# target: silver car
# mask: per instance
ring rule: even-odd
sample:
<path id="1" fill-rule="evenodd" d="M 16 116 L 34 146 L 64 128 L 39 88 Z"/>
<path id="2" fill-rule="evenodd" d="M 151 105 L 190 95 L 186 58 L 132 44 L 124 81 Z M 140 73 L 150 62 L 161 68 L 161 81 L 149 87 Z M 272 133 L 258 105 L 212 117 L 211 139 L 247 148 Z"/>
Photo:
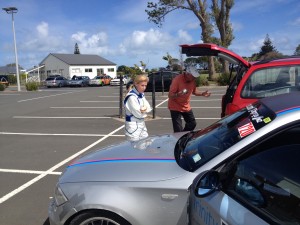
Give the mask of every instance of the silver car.
<path id="1" fill-rule="evenodd" d="M 118 76 L 111 80 L 110 83 L 111 86 L 119 86 L 120 84 L 120 75 L 118 75 Z M 124 75 L 122 76 L 123 84 L 124 85 L 126 85 L 130 78 L 126 75 Z"/>
<path id="2" fill-rule="evenodd" d="M 188 223 L 187 209 L 191 209 L 191 204 L 188 204 L 189 188 L 196 176 L 204 171 L 218 167 L 234 152 L 238 153 L 246 150 L 254 144 L 259 143 L 287 127 L 294 125 L 299 126 L 300 122 L 300 94 L 291 94 L 289 95 L 280 95 L 273 99 L 262 99 L 257 103 L 226 117 L 206 128 L 201 130 L 184 133 L 167 134 L 158 136 L 152 136 L 137 142 L 124 142 L 120 144 L 107 147 L 83 156 L 71 163 L 60 177 L 56 187 L 54 196 L 49 206 L 49 220 L 51 225 L 73 225 L 78 224 L 82 225 L 101 224 L 138 225 L 180 225 Z M 207 222 L 212 214 L 205 214 L 203 224 L 212 224 Z M 298 188 L 299 181 L 289 188 Z M 299 169 L 295 164 L 295 172 Z"/>
<path id="3" fill-rule="evenodd" d="M 45 81 L 45 86 L 46 84 L 47 88 L 56 87 L 60 88 L 63 87 L 68 86 L 68 79 L 64 78 L 66 77 L 60 76 L 55 75 L 53 76 L 49 76 Z"/>
<path id="4" fill-rule="evenodd" d="M 70 79 L 68 83 L 69 87 L 84 87 L 89 86 L 89 84 L 90 78 L 87 76 L 78 76 L 74 75 L 71 80 Z"/>
<path id="5" fill-rule="evenodd" d="M 94 78 L 89 80 L 89 86 L 104 86 L 104 82 L 102 80 L 101 76 L 95 76 Z"/>
<path id="6" fill-rule="evenodd" d="M 266 99 L 233 115 L 238 123 L 230 121 L 227 125 L 232 131 L 226 133 L 223 145 L 238 142 L 232 147 L 221 153 L 200 169 L 209 169 L 196 177 L 190 189 L 189 212 L 190 225 L 204 225 L 208 224 L 237 225 L 241 224 L 245 225 L 290 224 L 300 224 L 300 137 L 300 102 L 298 93 L 284 96 Z M 198 148 L 198 153 L 202 156 L 200 148 Z"/>

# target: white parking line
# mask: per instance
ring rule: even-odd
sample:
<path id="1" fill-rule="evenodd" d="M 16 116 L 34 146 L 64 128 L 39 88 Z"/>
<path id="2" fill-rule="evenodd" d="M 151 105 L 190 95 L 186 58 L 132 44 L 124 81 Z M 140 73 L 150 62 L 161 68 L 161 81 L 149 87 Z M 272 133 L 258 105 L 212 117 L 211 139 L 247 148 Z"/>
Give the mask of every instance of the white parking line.
<path id="1" fill-rule="evenodd" d="M 22 119 L 49 119 L 110 119 L 114 117 L 50 117 L 34 116 L 13 116 L 13 118 Z"/>
<path id="2" fill-rule="evenodd" d="M 86 102 L 90 103 L 99 102 L 120 102 L 118 101 L 79 101 L 82 102 Z"/>
<path id="3" fill-rule="evenodd" d="M 6 95 L 4 96 L 11 95 L 21 95 L 19 94 L 13 94 L 1 93 L 0 96 L 4 95 L 2 96 Z"/>
<path id="4" fill-rule="evenodd" d="M 120 130 L 124 128 L 124 125 L 123 125 L 95 142 L 78 152 L 74 154 L 66 159 L 55 165 L 46 171 L 41 173 L 40 175 L 34 178 L 16 189 L 11 192 L 0 198 L 0 204 L 6 201 L 17 194 L 25 189 L 35 183 L 49 174 L 53 173 L 56 169 L 71 161 L 72 160 L 88 150 L 101 142 Z"/>
<path id="5" fill-rule="evenodd" d="M 193 106 L 192 109 L 197 109 L 195 108 L 202 109 L 219 109 L 222 107 L 197 107 Z M 167 107 L 155 107 L 158 108 L 162 109 L 165 108 L 169 108 Z"/>
<path id="6" fill-rule="evenodd" d="M 106 109 L 113 108 L 121 108 L 119 107 L 51 107 L 49 108 L 56 109 L 101 109 L 102 108 L 103 109 L 108 108 Z"/>
<path id="7" fill-rule="evenodd" d="M 1 169 L 0 167 L 0 172 L 14 173 L 29 174 L 42 174 L 46 172 L 44 171 L 39 171 L 27 170 L 23 170 L 7 169 Z M 61 175 L 61 172 L 50 172 L 47 174 L 56 175 Z"/>
<path id="8" fill-rule="evenodd" d="M 64 93 L 52 95 L 49 95 L 40 97 L 27 99 L 17 101 L 20 102 L 24 102 L 34 100 L 46 98 L 57 96 L 62 95 L 76 93 L 74 92 L 68 92 Z M 76 91 L 79 92 L 81 91 Z"/>
<path id="9" fill-rule="evenodd" d="M 217 120 L 222 119 L 220 117 L 218 118 L 194 118 L 197 120 Z M 166 120 L 170 120 L 171 118 L 164 117 L 166 118 L 162 118 L 160 119 Z"/>
<path id="10" fill-rule="evenodd" d="M 33 136 L 74 136 L 95 137 L 103 137 L 107 135 L 105 134 L 58 134 L 42 133 L 26 133 L 10 132 L 0 132 L 0 134 L 5 135 L 16 135 Z M 126 135 L 111 135 L 111 137 L 123 137 Z"/>

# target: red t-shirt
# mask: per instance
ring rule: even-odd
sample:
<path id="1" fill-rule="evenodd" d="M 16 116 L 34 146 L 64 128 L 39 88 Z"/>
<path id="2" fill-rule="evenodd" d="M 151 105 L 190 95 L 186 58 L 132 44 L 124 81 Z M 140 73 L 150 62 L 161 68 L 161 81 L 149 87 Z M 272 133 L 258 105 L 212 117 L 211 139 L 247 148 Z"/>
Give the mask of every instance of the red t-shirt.
<path id="1" fill-rule="evenodd" d="M 191 109 L 190 102 L 192 93 L 194 93 L 196 88 L 196 84 L 195 80 L 189 81 L 186 80 L 184 74 L 180 74 L 173 79 L 170 87 L 169 92 L 172 95 L 176 93 L 180 92 L 184 89 L 187 89 L 188 92 L 184 95 L 180 95 L 177 97 L 173 98 L 169 98 L 168 102 L 168 106 L 169 110 L 184 112 L 190 111 Z"/>

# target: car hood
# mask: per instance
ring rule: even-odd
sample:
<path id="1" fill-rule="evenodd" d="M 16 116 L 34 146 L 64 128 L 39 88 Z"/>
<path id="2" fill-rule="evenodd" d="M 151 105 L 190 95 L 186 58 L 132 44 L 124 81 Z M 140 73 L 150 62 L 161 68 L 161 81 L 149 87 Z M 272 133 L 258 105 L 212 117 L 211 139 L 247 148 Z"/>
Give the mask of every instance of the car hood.
<path id="1" fill-rule="evenodd" d="M 219 46 L 215 44 L 208 43 L 205 43 L 201 44 L 195 44 L 191 45 L 183 44 L 185 45 L 180 45 L 182 53 L 182 54 L 186 54 L 186 56 L 216 56 L 225 60 L 229 61 L 230 63 L 237 64 L 241 64 L 249 68 L 251 65 L 251 63 L 247 61 L 240 56 L 233 52 L 225 48 Z"/>
<path id="2" fill-rule="evenodd" d="M 184 133 L 178 133 L 156 136 L 152 136 L 136 142 L 131 142 L 127 141 L 98 150 L 85 155 L 80 158 L 73 161 L 66 169 L 60 179 L 60 183 L 73 182 L 95 182 L 99 181 L 106 182 L 114 182 L 112 181 L 124 182 L 129 181 L 136 182 L 159 181 L 171 179 L 181 176 L 188 172 L 179 167 L 175 160 L 174 153 L 174 149 L 177 141 Z"/>

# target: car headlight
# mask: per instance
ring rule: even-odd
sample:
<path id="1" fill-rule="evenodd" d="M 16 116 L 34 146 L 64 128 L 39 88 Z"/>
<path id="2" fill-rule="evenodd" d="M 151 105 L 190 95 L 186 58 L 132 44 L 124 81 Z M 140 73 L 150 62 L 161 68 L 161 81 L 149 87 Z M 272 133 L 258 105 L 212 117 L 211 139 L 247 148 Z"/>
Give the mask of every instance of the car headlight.
<path id="1" fill-rule="evenodd" d="M 67 197 L 65 196 L 63 192 L 59 186 L 58 184 L 55 189 L 55 202 L 57 206 L 59 206 L 63 204 L 68 201 Z"/>

